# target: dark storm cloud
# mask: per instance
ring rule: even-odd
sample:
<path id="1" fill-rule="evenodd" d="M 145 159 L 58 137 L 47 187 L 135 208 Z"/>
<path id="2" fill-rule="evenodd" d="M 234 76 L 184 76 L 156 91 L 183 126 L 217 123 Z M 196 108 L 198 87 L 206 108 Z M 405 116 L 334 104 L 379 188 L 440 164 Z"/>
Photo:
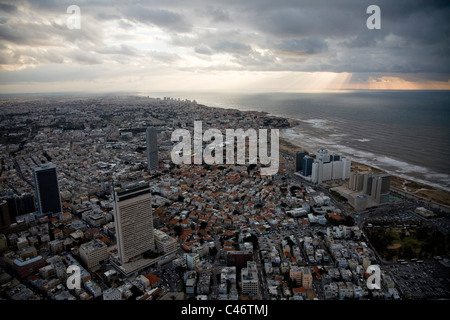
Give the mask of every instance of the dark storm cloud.
<path id="1" fill-rule="evenodd" d="M 424 75 L 428 78 L 445 79 L 450 71 L 450 1 L 370 0 L 348 0 L 332 1 L 288 0 L 282 1 L 264 0 L 192 1 L 176 0 L 137 0 L 126 2 L 115 0 L 65 1 L 49 0 L 35 1 L 17 0 L 3 2 L 0 6 L 0 40 L 10 47 L 0 52 L 0 62 L 11 62 L 11 58 L 3 56 L 17 49 L 13 45 L 34 47 L 41 46 L 66 48 L 65 57 L 76 62 L 98 64 L 118 57 L 136 57 L 169 64 L 182 60 L 180 51 L 206 61 L 214 60 L 213 56 L 219 54 L 227 56 L 233 65 L 214 64 L 213 68 L 265 71 L 272 70 L 319 71 L 368 73 L 382 73 Z M 107 46 L 104 42 L 105 33 L 114 34 L 124 30 L 131 31 L 138 25 L 151 26 L 165 32 L 164 49 L 150 47 L 145 53 L 142 48 L 130 46 L 125 42 Z M 66 8 L 73 4 L 80 5 L 82 17 L 82 29 L 75 32 L 68 32 L 64 22 L 54 22 L 57 17 L 67 17 Z M 365 10 L 374 3 L 381 8 L 381 30 L 369 30 L 365 24 L 369 15 Z M 47 61 L 45 51 L 30 51 L 29 61 Z M 20 13 L 38 17 L 36 21 L 20 20 Z M 40 16 L 45 16 L 52 22 L 40 23 Z M 20 56 L 25 57 L 27 52 L 21 49 Z"/>
<path id="2" fill-rule="evenodd" d="M 222 9 L 214 7 L 208 6 L 204 9 L 205 14 L 211 17 L 213 23 L 214 22 L 226 22 L 231 21 L 231 19 L 228 12 Z"/>
<path id="3" fill-rule="evenodd" d="M 324 40 L 317 38 L 303 38 L 299 39 L 284 39 L 279 43 L 274 46 L 278 50 L 289 55 L 310 55 L 319 53 L 327 50 L 328 46 Z"/>
<path id="4" fill-rule="evenodd" d="M 165 30 L 169 31 L 178 32 L 189 32 L 191 29 L 191 24 L 185 19 L 183 15 L 166 10 L 162 9 L 150 8 L 143 7 L 145 6 L 137 5 L 139 6 L 132 6 L 128 7 L 125 11 L 125 17 L 131 21 L 135 21 L 160 27 Z"/>
<path id="5" fill-rule="evenodd" d="M 199 45 L 194 48 L 194 51 L 199 54 L 205 55 L 209 55 L 213 54 L 212 49 L 205 45 Z"/>
<path id="6" fill-rule="evenodd" d="M 251 52 L 252 50 L 251 46 L 244 43 L 232 41 L 224 40 L 225 41 L 220 41 L 215 44 L 212 48 L 218 52 L 224 52 L 234 54 L 246 54 Z"/>
<path id="7" fill-rule="evenodd" d="M 129 56 L 136 57 L 140 55 L 139 51 L 136 49 L 130 46 L 123 44 L 118 45 L 120 46 L 106 47 L 96 49 L 96 52 L 103 54 L 104 54 L 124 55 Z"/>
<path id="8" fill-rule="evenodd" d="M 11 4 L 4 4 L 0 3 L 0 12 L 13 13 L 17 12 L 17 7 Z"/>

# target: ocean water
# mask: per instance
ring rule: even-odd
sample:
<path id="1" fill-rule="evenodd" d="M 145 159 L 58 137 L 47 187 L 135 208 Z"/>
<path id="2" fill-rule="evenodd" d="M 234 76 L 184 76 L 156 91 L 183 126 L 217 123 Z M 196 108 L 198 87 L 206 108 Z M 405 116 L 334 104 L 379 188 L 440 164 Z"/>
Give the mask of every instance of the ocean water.
<path id="1" fill-rule="evenodd" d="M 349 157 L 353 160 L 379 168 L 387 172 L 435 187 L 450 191 L 450 91 L 335 91 L 329 92 L 274 93 L 251 94 L 235 93 L 148 93 L 153 97 L 169 97 L 195 100 L 199 103 L 215 107 L 262 111 L 273 115 L 299 120 L 299 126 L 281 131 L 281 136 L 296 145 L 303 146 L 315 151 L 322 147 Z"/>

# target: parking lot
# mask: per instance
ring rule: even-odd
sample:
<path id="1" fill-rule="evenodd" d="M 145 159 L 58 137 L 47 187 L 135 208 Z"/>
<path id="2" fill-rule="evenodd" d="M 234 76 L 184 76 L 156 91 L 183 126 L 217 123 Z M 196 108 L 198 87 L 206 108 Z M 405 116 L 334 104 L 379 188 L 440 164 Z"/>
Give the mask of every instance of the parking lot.
<path id="1" fill-rule="evenodd" d="M 390 265 L 390 272 L 400 291 L 404 298 L 417 300 L 422 299 L 433 299 L 450 298 L 450 270 L 432 259 L 420 263 L 408 260 L 402 264 L 399 263 Z"/>

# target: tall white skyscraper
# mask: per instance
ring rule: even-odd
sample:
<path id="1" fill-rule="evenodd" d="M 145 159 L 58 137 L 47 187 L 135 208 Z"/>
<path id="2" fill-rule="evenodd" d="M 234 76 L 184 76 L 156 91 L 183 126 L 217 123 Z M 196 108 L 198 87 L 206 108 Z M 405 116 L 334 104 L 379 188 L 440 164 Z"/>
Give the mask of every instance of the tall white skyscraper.
<path id="1" fill-rule="evenodd" d="M 316 158 L 312 164 L 310 178 L 311 182 L 320 184 L 327 181 L 334 180 L 345 180 L 350 178 L 351 160 L 346 157 L 340 157 L 339 155 L 335 154 L 330 155 L 326 149 L 321 149 L 317 151 Z"/>
<path id="2" fill-rule="evenodd" d="M 152 208 L 150 187 L 146 184 L 144 185 L 137 185 L 131 186 L 114 191 L 115 226 L 118 250 L 118 256 L 121 263 L 127 263 L 131 261 L 135 258 L 139 258 L 144 252 L 155 250 L 154 237 Z"/>
<path id="3" fill-rule="evenodd" d="M 146 131 L 146 149 L 148 165 L 148 171 L 158 169 L 159 165 L 158 151 L 157 134 L 158 132 L 156 128 L 152 127 L 148 127 Z"/>

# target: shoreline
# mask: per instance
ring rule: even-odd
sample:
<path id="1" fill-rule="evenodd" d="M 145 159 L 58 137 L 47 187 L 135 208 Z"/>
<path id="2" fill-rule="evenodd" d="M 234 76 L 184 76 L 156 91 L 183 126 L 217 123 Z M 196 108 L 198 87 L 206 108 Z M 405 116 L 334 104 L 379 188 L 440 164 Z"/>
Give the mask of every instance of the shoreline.
<path id="1" fill-rule="evenodd" d="M 402 177 L 388 172 L 382 169 L 374 167 L 370 165 L 355 161 L 352 159 L 351 170 L 362 171 L 371 171 L 375 173 L 388 173 L 391 177 L 391 188 L 395 192 L 408 194 L 422 201 L 434 203 L 440 207 L 446 207 L 447 211 L 450 211 L 450 192 L 433 186 L 427 185 L 421 182 L 414 181 L 413 179 Z M 313 154 L 317 151 L 312 148 L 290 142 L 280 136 L 280 152 L 283 152 L 295 158 L 295 153 L 298 151 L 303 150 Z M 241 112 L 248 113 L 264 114 L 266 117 L 270 118 L 285 119 L 290 125 L 280 130 L 296 127 L 299 123 L 299 120 L 272 115 L 267 112 L 261 111 L 245 111 L 237 109 Z"/>
<path id="2" fill-rule="evenodd" d="M 397 176 L 393 174 L 390 174 L 391 178 L 391 189 L 398 190 L 404 192 L 428 202 L 433 202 L 441 206 L 450 207 L 450 192 L 413 181 L 413 180 Z M 296 145 L 280 137 L 280 152 L 283 152 L 295 158 L 295 153 L 300 150 L 304 150 L 314 154 L 316 152 L 310 148 Z M 383 170 L 358 162 L 352 160 L 351 169 L 359 171 L 371 171 L 375 173 L 388 173 Z"/>

